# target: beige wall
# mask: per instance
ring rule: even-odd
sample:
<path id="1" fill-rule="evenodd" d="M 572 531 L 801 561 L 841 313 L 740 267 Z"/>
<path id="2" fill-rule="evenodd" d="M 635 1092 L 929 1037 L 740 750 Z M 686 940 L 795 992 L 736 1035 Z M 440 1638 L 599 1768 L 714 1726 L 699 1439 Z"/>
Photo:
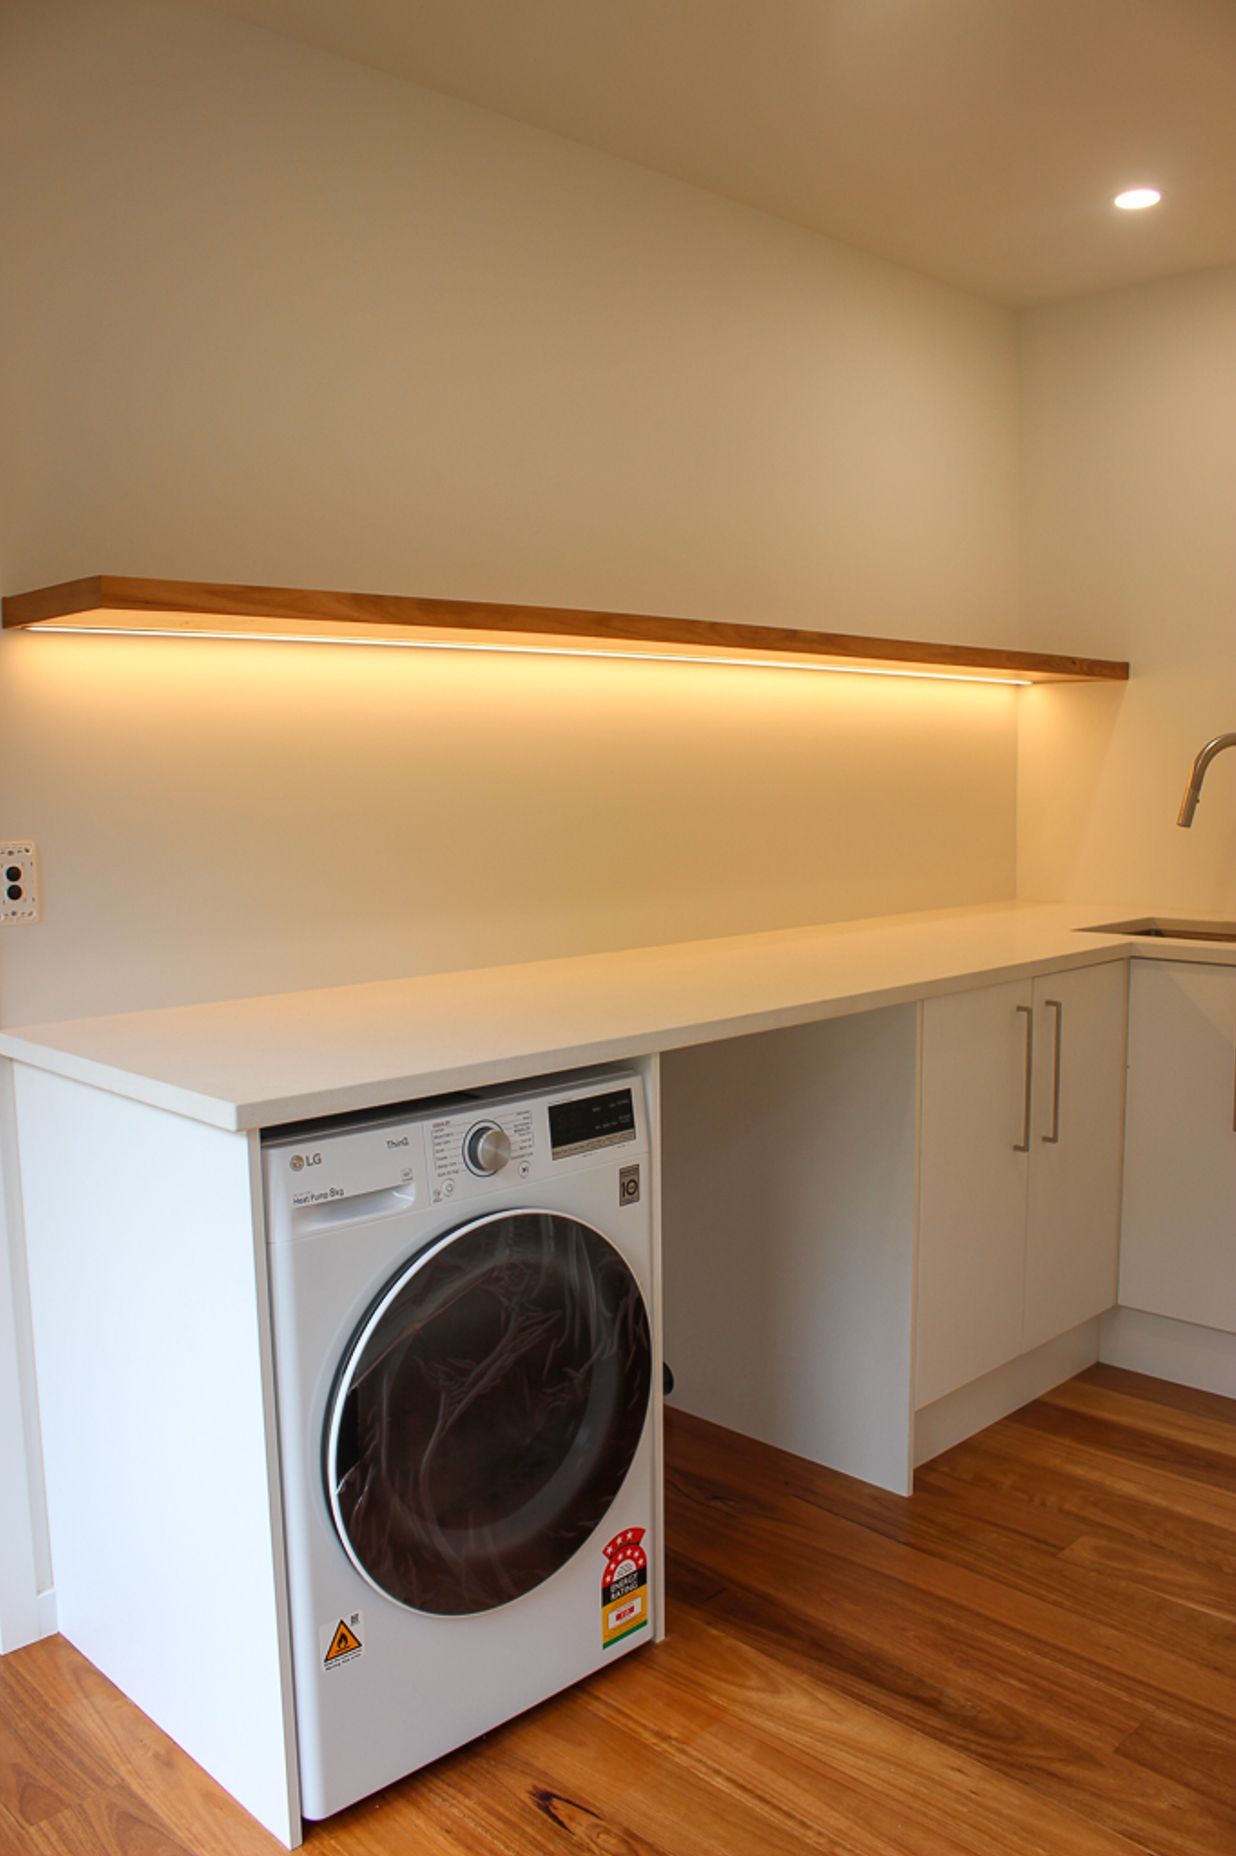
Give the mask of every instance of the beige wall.
<path id="1" fill-rule="evenodd" d="M 7 592 L 96 570 L 588 605 L 1006 643 L 1014 631 L 1016 354 L 1013 317 L 857 253 L 655 175 L 171 0 L 19 0 L 4 12 L 0 360 L 8 375 L 0 561 Z M 983 688 L 686 669 L 413 658 L 399 653 L 25 638 L 0 649 L 0 829 L 34 834 L 43 853 L 46 920 L 0 947 L 0 1015 L 9 1022 L 1011 895 L 1014 883 L 1014 698 Z"/>
<path id="2" fill-rule="evenodd" d="M 1177 830 L 1174 819 L 1192 757 L 1205 740 L 1236 725 L 1236 267 L 1109 294 L 1022 317 L 1025 591 L 1028 642 L 1049 650 L 1083 637 L 1094 652 L 1130 659 L 1133 679 L 1120 694 L 1065 687 L 1035 689 L 1023 698 L 1019 830 L 1021 892 L 1026 896 L 1123 901 L 1154 909 L 1236 916 L 1236 754 L 1215 762 L 1192 830 Z"/>
<path id="3" fill-rule="evenodd" d="M 12 717 L 3 753 L 26 797 L 19 817 L 44 847 L 46 922 L 5 942 L 5 1006 L 11 1021 L 539 957 L 555 951 L 746 931 L 778 922 L 884 913 L 1012 892 L 1015 693 L 999 688 L 615 663 L 452 657 L 400 652 L 28 637 L 7 653 Z"/>

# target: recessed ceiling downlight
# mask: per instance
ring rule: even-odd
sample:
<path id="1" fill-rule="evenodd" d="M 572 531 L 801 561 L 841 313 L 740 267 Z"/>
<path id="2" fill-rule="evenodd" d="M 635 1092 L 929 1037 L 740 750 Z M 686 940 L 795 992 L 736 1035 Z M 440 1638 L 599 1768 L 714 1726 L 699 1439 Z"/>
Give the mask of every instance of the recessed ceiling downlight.
<path id="1" fill-rule="evenodd" d="M 1114 205 L 1122 210 L 1131 211 L 1141 210 L 1157 204 L 1161 197 L 1160 192 L 1153 188 L 1142 187 L 1125 190 L 1114 197 Z"/>

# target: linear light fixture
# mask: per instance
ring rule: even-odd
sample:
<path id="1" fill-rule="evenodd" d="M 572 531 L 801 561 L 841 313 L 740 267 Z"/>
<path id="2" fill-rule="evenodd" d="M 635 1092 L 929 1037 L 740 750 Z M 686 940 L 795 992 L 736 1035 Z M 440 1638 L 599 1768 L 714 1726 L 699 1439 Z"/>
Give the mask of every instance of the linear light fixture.
<path id="1" fill-rule="evenodd" d="M 666 650 L 631 650 L 578 646 L 565 642 L 549 644 L 465 641 L 461 639 L 383 638 L 370 636 L 296 635 L 249 630 L 232 632 L 186 627 L 167 629 L 150 626 L 77 625 L 47 622 L 33 628 L 45 633 L 276 642 L 493 654 L 549 656 L 709 665 L 713 667 L 807 671 L 835 675 L 858 675 L 992 684 L 1028 688 L 1034 679 L 946 670 L 929 670 L 873 664 L 815 662 L 805 658 L 761 658 L 722 654 L 694 655 Z"/>
<path id="2" fill-rule="evenodd" d="M 633 659 L 763 669 L 792 669 L 1022 686 L 1045 680 L 1121 680 L 1129 675 L 1126 663 L 841 634 L 637 615 L 392 596 L 96 576 L 5 599 L 4 627 L 36 631 L 359 645 L 508 654 Z"/>

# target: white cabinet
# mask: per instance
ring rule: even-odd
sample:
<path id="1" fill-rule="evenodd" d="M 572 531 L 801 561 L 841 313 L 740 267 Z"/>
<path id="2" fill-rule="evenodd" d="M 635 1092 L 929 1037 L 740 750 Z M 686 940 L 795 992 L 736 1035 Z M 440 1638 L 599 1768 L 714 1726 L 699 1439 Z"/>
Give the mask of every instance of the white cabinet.
<path id="1" fill-rule="evenodd" d="M 928 1000 L 923 1007 L 919 1219 L 916 1315 L 916 1406 L 922 1407 L 1108 1308 L 1115 1300 L 1119 1234 L 1125 1040 L 1125 973 L 1123 963 L 1107 963 Z"/>
<path id="2" fill-rule="evenodd" d="M 930 999 L 923 1006 L 919 1232 L 916 1313 L 916 1405 L 923 1406 L 1020 1352 L 1027 1188 L 1025 1155 L 1018 1151 L 1025 1121 L 1027 1044 L 1032 1027 L 1031 984 L 1016 982 Z"/>
<path id="3" fill-rule="evenodd" d="M 1035 1128 L 1030 1156 L 1024 1314 L 1021 1350 L 1026 1351 L 1111 1307 L 1115 1302 L 1120 1235 L 1122 1158 L 1124 1141 L 1127 969 L 1123 963 L 1071 970 L 1034 981 L 1036 1017 Z"/>
<path id="4" fill-rule="evenodd" d="M 1211 1328 L 1236 1330 L 1236 969 L 1201 964 L 1134 961 L 1131 981 L 1128 1109 L 1120 1302 L 1138 1309 Z"/>

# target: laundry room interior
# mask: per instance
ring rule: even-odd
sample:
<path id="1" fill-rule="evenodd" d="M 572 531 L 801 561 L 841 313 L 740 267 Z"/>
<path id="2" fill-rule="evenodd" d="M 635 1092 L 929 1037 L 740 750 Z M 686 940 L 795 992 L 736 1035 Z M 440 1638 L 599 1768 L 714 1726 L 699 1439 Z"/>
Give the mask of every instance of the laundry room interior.
<path id="1" fill-rule="evenodd" d="M 1190 831 L 1176 812 L 1197 749 L 1236 725 L 1236 419 L 1236 16 L 1214 0 L 959 0 L 572 8 L 558 0 L 368 0 L 345 11 L 309 0 L 10 0 L 0 13 L 1 592 L 8 598 L 111 572 L 236 589 L 321 589 L 914 642 L 992 653 L 991 671 L 736 661 L 538 650 L 322 648 L 322 641 L 5 629 L 0 641 L 0 838 L 38 845 L 39 919 L 0 930 L 0 1027 L 55 1043 L 58 1025 L 441 978 L 445 1091 L 639 1064 L 660 1139 L 657 1208 L 669 1403 L 666 1638 L 601 1674 L 395 1788 L 389 1833 L 362 1815 L 303 1827 L 311 1851 L 542 1850 L 567 1831 L 597 1849 L 891 1851 L 897 1810 L 924 1811 L 908 1850 L 1222 1856 L 1236 1830 L 1236 1797 L 1219 1750 L 1236 1714 L 1229 1577 L 1236 1549 L 1236 1321 L 1224 1313 L 1236 1233 L 1209 1306 L 1110 1296 L 1027 1348 L 914 1392 L 927 1007 L 963 988 L 1049 984 L 1074 944 L 1084 971 L 1236 963 L 1236 768 L 1219 757 Z M 10 1044 L 0 1062 L 0 1472 L 0 1697 L 58 1629 L 13 1071 L 36 1060 Z M 139 1824 L 21 1715 L 0 1765 L 0 1848 L 262 1852 L 280 1845 L 231 1801 L 154 1803 L 155 1751 L 116 1755 Z M 903 1588 L 1055 1646 L 1000 1694 L 1003 1638 L 955 1674 L 929 1659 L 896 1702 L 898 1648 L 856 1632 L 857 1529 L 869 1529 L 889 1632 L 915 1638 Z M 1069 1483 L 1028 1501 L 1026 1531 L 1075 1584 L 1053 1621 L 1049 1573 L 1010 1573 L 1014 1599 L 959 1596 L 947 1551 L 996 1586 L 1001 1551 L 976 1489 L 989 1459 L 1000 1520 L 1039 1470 Z M 521 1070 L 502 1019 L 596 957 L 595 1031 L 523 1045 L 570 1059 Z M 873 109 L 871 172 L 812 157 L 810 48 Z M 1039 1162 L 1066 1004 L 1035 994 L 1008 1023 L 1040 1052 L 1024 1108 Z M 1137 943 L 1076 933 L 1143 914 L 1227 924 L 1230 941 Z M 726 1735 L 782 1679 L 777 1725 L 724 1776 Z M 746 1001 L 756 959 L 791 980 L 836 945 L 843 977 Z M 839 1622 L 817 1624 L 839 1688 L 789 1642 L 835 1578 Z M 774 1590 L 757 1590 L 762 1534 L 789 1554 L 783 1666 Z M 662 954 L 655 1035 L 626 1029 L 627 993 Z M 1001 156 L 953 209 L 949 167 L 987 139 Z M 1091 1605 L 1096 1641 L 1052 1720 L 1069 1641 Z M 1000 674 L 999 657 L 1099 665 L 1077 680 Z M 1144 180 L 1164 189 L 1154 213 L 1113 214 L 1111 193 Z M 985 1837 L 955 1829 L 979 1775 L 993 1787 Z M 921 972 L 891 948 L 902 917 L 933 936 Z M 1106 1438 L 1118 1454 L 1083 1507 L 1078 1478 Z M 1111 1164 L 1129 1210 L 1131 1123 L 1122 1114 Z M 833 1502 L 835 1532 L 812 1563 L 809 1518 Z M 1066 65 L 1076 91 L 1067 124 L 1045 112 Z M 1063 926 L 1006 931 L 998 925 L 1042 904 Z M 1145 1645 L 1118 1649 L 1120 1593 Z M 918 1494 L 957 1507 L 914 1526 Z M 1037 1456 L 1001 1457 L 1010 1424 Z M 1059 1779 L 1077 1745 L 1094 1769 Z"/>

